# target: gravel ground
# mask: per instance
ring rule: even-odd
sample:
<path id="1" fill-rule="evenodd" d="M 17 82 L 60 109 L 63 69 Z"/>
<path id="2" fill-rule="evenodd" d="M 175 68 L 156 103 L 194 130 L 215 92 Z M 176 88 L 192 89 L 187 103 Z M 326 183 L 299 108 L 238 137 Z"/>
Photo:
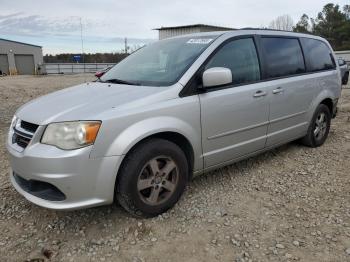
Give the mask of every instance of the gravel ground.
<path id="1" fill-rule="evenodd" d="M 343 89 L 341 108 L 337 118 L 333 121 L 329 138 L 322 147 L 315 149 L 306 148 L 294 142 L 258 156 L 198 177 L 190 184 L 180 202 L 167 213 L 152 219 L 136 219 L 129 216 L 121 207 L 114 205 L 70 212 L 59 212 L 38 207 L 28 202 L 11 187 L 8 177 L 8 159 L 4 145 L 10 120 L 17 107 L 31 99 L 40 95 L 94 78 L 90 76 L 64 76 L 27 77 L 21 76 L 0 78 L 0 235 L 0 253 L 1 261 L 50 261 L 252 261 L 350 261 L 350 102 L 350 89 Z"/>

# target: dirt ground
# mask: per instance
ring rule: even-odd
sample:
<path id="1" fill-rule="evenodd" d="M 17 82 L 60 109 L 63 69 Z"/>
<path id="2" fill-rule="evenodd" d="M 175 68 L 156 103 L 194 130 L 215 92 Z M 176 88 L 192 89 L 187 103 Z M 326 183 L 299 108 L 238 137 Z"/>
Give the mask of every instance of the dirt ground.
<path id="1" fill-rule="evenodd" d="M 338 117 L 333 120 L 329 138 L 321 148 L 313 149 L 302 146 L 295 142 L 258 156 L 212 172 L 194 179 L 177 205 L 165 214 L 152 219 L 134 219 L 120 207 L 115 205 L 70 212 L 54 211 L 38 207 L 30 203 L 17 193 L 10 184 L 8 176 L 9 163 L 5 145 L 8 127 L 15 110 L 26 101 L 52 91 L 93 79 L 93 76 L 69 75 L 39 77 L 23 76 L 0 78 L 0 261 L 49 261 L 78 261 L 333 261 L 350 261 L 350 89 L 344 89 Z"/>

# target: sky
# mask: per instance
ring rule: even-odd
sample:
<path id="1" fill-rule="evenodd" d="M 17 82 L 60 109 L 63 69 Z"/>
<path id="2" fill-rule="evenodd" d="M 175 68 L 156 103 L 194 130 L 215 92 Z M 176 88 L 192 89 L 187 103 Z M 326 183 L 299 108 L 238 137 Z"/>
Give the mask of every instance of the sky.
<path id="1" fill-rule="evenodd" d="M 158 0 L 150 0 L 146 1 L 134 0 L 121 1 L 115 0 L 62 0 L 58 1 L 46 0 L 0 0 L 0 38 L 20 41 L 42 46 L 44 54 L 71 53 L 81 53 L 82 48 L 81 39 L 81 31 L 80 21 L 82 22 L 83 48 L 85 53 L 106 52 L 120 52 L 124 47 L 124 38 L 128 38 L 128 47 L 133 48 L 157 40 L 159 34 L 154 29 L 163 26 L 174 26 L 198 23 L 237 28 L 268 26 L 270 22 L 278 16 L 287 14 L 291 16 L 296 23 L 304 12 L 311 17 L 315 17 L 329 1 L 317 0 L 243 0 L 178 0 L 174 1 Z M 350 2 L 344 0 L 335 3 L 342 6 Z"/>

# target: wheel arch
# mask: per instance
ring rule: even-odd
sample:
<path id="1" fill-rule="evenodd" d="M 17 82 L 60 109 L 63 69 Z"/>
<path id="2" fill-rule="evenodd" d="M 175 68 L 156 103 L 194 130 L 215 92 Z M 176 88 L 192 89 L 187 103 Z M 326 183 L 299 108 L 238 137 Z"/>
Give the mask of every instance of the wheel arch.
<path id="1" fill-rule="evenodd" d="M 334 108 L 333 101 L 331 98 L 330 98 L 326 98 L 324 99 L 319 103 L 322 104 L 323 104 L 327 106 L 332 116 L 333 112 L 333 106 Z"/>
<path id="2" fill-rule="evenodd" d="M 111 156 L 116 155 L 123 156 L 123 158 L 137 146 L 146 140 L 153 138 L 161 138 L 172 142 L 179 146 L 184 153 L 189 162 L 190 170 L 190 175 L 194 171 L 201 170 L 203 167 L 201 139 L 201 129 L 176 117 L 163 116 L 148 119 L 144 119 L 129 126 L 121 132 L 115 138 L 109 145 L 105 152 L 103 152 L 104 156 Z M 117 173 L 120 168 L 118 168 Z"/>
<path id="3" fill-rule="evenodd" d="M 194 150 L 190 142 L 184 135 L 177 132 L 171 131 L 164 131 L 162 132 L 155 133 L 141 139 L 134 144 L 132 146 L 124 156 L 119 166 L 115 179 L 114 186 L 113 201 L 116 201 L 116 193 L 118 181 L 120 174 L 121 170 L 123 170 L 123 165 L 125 165 L 127 157 L 130 154 L 140 145 L 145 142 L 152 139 L 158 138 L 166 140 L 172 142 L 178 146 L 183 151 L 188 162 L 189 173 L 189 179 L 190 181 L 193 175 L 194 163 L 194 156 L 195 158 Z"/>
<path id="4" fill-rule="evenodd" d="M 329 108 L 331 115 L 333 114 L 333 110 L 334 106 L 333 102 L 336 97 L 336 95 L 332 92 L 330 90 L 326 89 L 319 93 L 313 100 L 309 108 L 309 111 L 307 117 L 307 121 L 310 122 L 318 105 L 323 104 L 327 106 Z"/>
<path id="5" fill-rule="evenodd" d="M 164 132 L 160 132 L 152 134 L 140 140 L 131 147 L 126 154 L 121 163 L 120 167 L 118 171 L 117 178 L 122 167 L 125 162 L 126 156 L 131 153 L 140 145 L 145 142 L 149 140 L 157 138 L 166 140 L 171 142 L 177 145 L 183 152 L 188 162 L 189 172 L 189 179 L 191 179 L 193 173 L 194 163 L 194 151 L 193 147 L 190 142 L 184 135 L 177 132 L 171 131 L 162 131 Z"/>

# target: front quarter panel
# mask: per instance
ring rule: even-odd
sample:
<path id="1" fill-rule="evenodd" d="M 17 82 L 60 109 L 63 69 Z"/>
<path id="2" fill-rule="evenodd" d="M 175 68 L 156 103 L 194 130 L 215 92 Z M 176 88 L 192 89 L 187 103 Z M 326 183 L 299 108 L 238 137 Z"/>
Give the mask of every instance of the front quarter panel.
<path id="1" fill-rule="evenodd" d="M 91 156 L 92 158 L 110 156 L 124 155 L 128 153 L 130 149 L 140 141 L 152 135 L 163 132 L 176 132 L 186 137 L 193 147 L 194 155 L 194 171 L 199 170 L 203 168 L 201 141 L 200 120 L 200 109 L 198 96 L 189 96 L 191 97 L 177 98 L 156 103 L 150 106 L 137 108 L 123 112 L 110 112 L 107 120 L 104 120 L 95 143 Z"/>

